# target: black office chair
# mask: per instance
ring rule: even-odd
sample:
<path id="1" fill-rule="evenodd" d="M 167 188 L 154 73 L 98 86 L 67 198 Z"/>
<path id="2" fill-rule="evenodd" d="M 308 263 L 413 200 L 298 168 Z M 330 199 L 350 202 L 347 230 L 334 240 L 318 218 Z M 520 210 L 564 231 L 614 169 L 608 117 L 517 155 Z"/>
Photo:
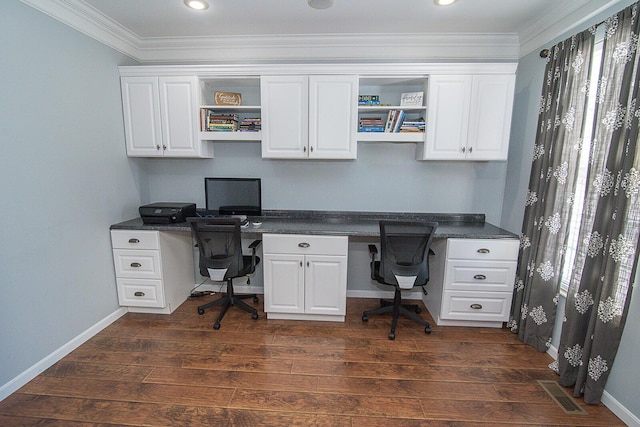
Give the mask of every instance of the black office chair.
<path id="1" fill-rule="evenodd" d="M 395 287 L 394 301 L 381 299 L 379 308 L 363 311 L 362 320 L 367 322 L 369 316 L 379 314 L 392 312 L 392 319 L 391 330 L 388 336 L 391 340 L 395 339 L 395 331 L 399 315 L 401 314 L 425 326 L 425 333 L 431 333 L 430 323 L 417 316 L 421 311 L 418 305 L 403 304 L 401 298 L 401 291 L 413 289 L 415 287 L 424 287 L 429 280 L 429 254 L 433 254 L 430 248 L 431 242 L 438 223 L 434 222 L 400 221 L 380 221 L 381 248 L 379 261 L 376 261 L 377 249 L 375 245 L 368 245 L 371 258 L 371 278 L 381 284 Z"/>
<path id="2" fill-rule="evenodd" d="M 256 304 L 259 300 L 256 294 L 242 295 L 236 295 L 233 286 L 233 279 L 253 273 L 260 260 L 256 255 L 256 250 L 263 241 L 255 240 L 249 247 L 252 251 L 250 256 L 243 255 L 241 241 L 241 221 L 237 218 L 188 218 L 188 219 L 199 250 L 199 268 L 201 276 L 208 277 L 215 281 L 226 281 L 227 286 L 226 293 L 221 298 L 200 306 L 196 309 L 200 315 L 204 314 L 206 308 L 217 306 L 222 306 L 222 310 L 218 316 L 213 326 L 216 330 L 220 328 L 220 323 L 230 306 L 237 306 L 252 314 L 252 319 L 258 319 L 258 311 L 241 300 L 252 298 Z"/>

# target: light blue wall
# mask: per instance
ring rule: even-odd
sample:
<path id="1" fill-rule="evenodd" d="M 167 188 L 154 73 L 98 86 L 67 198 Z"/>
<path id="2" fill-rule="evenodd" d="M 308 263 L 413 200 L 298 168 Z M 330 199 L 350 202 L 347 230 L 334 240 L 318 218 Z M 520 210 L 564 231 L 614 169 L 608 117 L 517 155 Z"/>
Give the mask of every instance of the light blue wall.
<path id="1" fill-rule="evenodd" d="M 108 225 L 134 216 L 140 199 L 139 168 L 125 157 L 118 68 L 126 59 L 103 45 L 15 0 L 0 2 L 2 65 L 0 69 L 0 134 L 2 149 L 0 156 L 0 210 L 3 214 L 0 229 L 0 388 L 66 343 L 118 309 Z"/>
<path id="2" fill-rule="evenodd" d="M 191 201 L 204 208 L 204 176 L 246 176 L 262 178 L 264 209 L 290 209 L 411 212 L 450 212 L 485 213 L 489 222 L 499 223 L 500 219 L 506 168 L 506 162 L 427 162 L 415 160 L 416 144 L 370 143 L 358 142 L 358 157 L 356 161 L 262 160 L 259 143 L 215 143 L 215 159 L 200 160 L 150 159 L 141 160 L 149 179 L 149 202 L 168 200 Z"/>
<path id="3" fill-rule="evenodd" d="M 516 84 L 508 166 L 506 175 L 505 194 L 500 226 L 519 235 L 521 231 L 525 203 L 537 126 L 539 100 L 541 95 L 545 64 L 545 60 L 539 57 L 539 50 L 549 47 L 601 21 L 634 3 L 634 1 L 625 0 L 594 17 L 579 27 L 570 30 L 519 60 Z M 640 298 L 637 291 L 632 297 L 629 315 L 619 350 L 605 389 L 606 394 L 605 398 L 613 398 L 629 411 L 636 420 L 640 419 L 640 401 L 637 388 L 640 383 L 640 371 L 637 367 L 640 343 Z M 552 344 L 556 346 L 559 341 L 560 327 L 556 327 Z M 563 316 L 564 299 L 559 305 L 559 318 Z"/>

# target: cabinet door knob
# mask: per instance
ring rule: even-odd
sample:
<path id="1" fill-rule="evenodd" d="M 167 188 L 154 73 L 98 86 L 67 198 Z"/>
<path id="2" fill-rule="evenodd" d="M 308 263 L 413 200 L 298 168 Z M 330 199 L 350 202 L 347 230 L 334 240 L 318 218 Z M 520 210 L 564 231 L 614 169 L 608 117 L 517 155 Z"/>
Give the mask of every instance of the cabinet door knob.
<path id="1" fill-rule="evenodd" d="M 165 150 L 167 149 L 167 146 L 165 145 L 162 146 L 164 151 Z"/>
<path id="2" fill-rule="evenodd" d="M 466 147 L 462 147 L 461 149 L 462 153 L 465 153 L 466 149 Z"/>
<path id="3" fill-rule="evenodd" d="M 486 254 L 490 253 L 490 250 L 486 248 L 481 248 L 477 250 L 477 252 L 482 254 Z"/>
<path id="4" fill-rule="evenodd" d="M 160 145 L 157 145 L 156 148 L 159 152 L 160 149 Z"/>
<path id="5" fill-rule="evenodd" d="M 477 280 L 486 280 L 486 275 L 481 274 L 477 274 L 476 276 L 475 274 L 473 278 Z"/>
<path id="6" fill-rule="evenodd" d="M 134 296 L 139 297 L 145 296 L 145 293 L 141 291 L 138 291 L 134 293 Z"/>
<path id="7" fill-rule="evenodd" d="M 469 153 L 471 154 L 473 150 L 473 148 L 471 147 L 469 147 Z"/>
<path id="8" fill-rule="evenodd" d="M 470 307 L 471 308 L 475 310 L 479 310 L 483 308 L 481 304 L 473 303 L 475 304 L 471 304 Z"/>
<path id="9" fill-rule="evenodd" d="M 310 265 L 309 261 L 307 261 L 306 266 L 309 267 Z"/>
<path id="10" fill-rule="evenodd" d="M 137 262 L 134 262 L 129 265 L 134 268 L 138 268 L 142 266 L 142 264 Z"/>
<path id="11" fill-rule="evenodd" d="M 128 242 L 132 244 L 136 244 L 140 242 L 139 239 L 135 238 L 130 238 Z"/>
<path id="12" fill-rule="evenodd" d="M 310 246 L 310 244 L 305 242 L 302 242 L 297 245 L 301 248 L 309 248 Z"/>
<path id="13" fill-rule="evenodd" d="M 303 148 L 303 152 L 307 153 L 306 152 L 307 149 L 305 145 Z"/>
<path id="14" fill-rule="evenodd" d="M 303 263 L 304 262 L 300 261 L 300 267 L 303 267 Z"/>
<path id="15" fill-rule="evenodd" d="M 313 146 L 310 146 L 310 152 L 313 152 L 314 151 Z"/>

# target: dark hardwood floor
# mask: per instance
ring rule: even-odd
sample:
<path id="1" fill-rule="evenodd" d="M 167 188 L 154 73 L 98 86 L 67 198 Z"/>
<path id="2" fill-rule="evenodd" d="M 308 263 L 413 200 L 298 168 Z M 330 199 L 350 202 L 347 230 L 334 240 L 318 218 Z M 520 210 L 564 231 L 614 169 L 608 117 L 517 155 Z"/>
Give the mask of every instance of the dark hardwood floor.
<path id="1" fill-rule="evenodd" d="M 505 329 L 443 327 L 432 324 L 433 334 L 427 335 L 420 326 L 404 319 L 399 322 L 395 341 L 387 340 L 390 316 L 374 316 L 367 323 L 361 322 L 361 311 L 376 306 L 377 300 L 349 298 L 346 323 L 266 320 L 260 301 L 260 320 L 252 320 L 249 314 L 232 307 L 218 331 L 211 329 L 217 310 L 198 316 L 196 306 L 213 297 L 188 300 L 171 315 L 127 314 L 0 403 L 0 426 L 198 426 L 470 426 L 523 425 L 611 426 L 625 425 L 603 405 L 591 406 L 577 400 L 589 415 L 566 415 L 535 381 L 558 379 L 548 367 L 551 357 L 519 342 L 514 334 Z"/>

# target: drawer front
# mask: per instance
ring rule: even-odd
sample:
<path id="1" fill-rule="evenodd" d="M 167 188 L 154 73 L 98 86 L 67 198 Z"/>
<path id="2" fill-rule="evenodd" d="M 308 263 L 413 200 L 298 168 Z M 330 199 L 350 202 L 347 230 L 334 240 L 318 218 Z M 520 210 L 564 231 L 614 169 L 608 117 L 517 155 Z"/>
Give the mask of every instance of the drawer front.
<path id="1" fill-rule="evenodd" d="M 488 292 L 473 292 L 445 291 L 443 295 L 441 318 L 455 320 L 490 321 L 508 321 L 511 305 L 512 293 Z"/>
<path id="2" fill-rule="evenodd" d="M 514 284 L 516 267 L 516 262 L 496 261 L 482 261 L 450 260 L 447 264 L 446 278 L 444 286 L 445 290 L 458 290 L 498 292 L 512 292 Z"/>
<path id="3" fill-rule="evenodd" d="M 346 256 L 348 251 L 348 236 L 327 236 L 305 235 L 269 234 L 263 235 L 263 252 L 277 254 L 294 254 L 331 255 Z"/>
<path id="4" fill-rule="evenodd" d="M 127 230 L 111 230 L 112 246 L 115 249 L 160 249 L 159 238 L 159 231 Z"/>
<path id="5" fill-rule="evenodd" d="M 113 251 L 115 268 L 117 277 L 156 279 L 161 279 L 161 271 L 159 251 L 155 250 L 137 250 L 117 249 Z"/>
<path id="6" fill-rule="evenodd" d="M 149 307 L 164 308 L 166 304 L 161 280 L 134 279 L 122 278 L 118 278 L 117 283 L 119 304 L 122 306 Z"/>
<path id="7" fill-rule="evenodd" d="M 489 260 L 517 261 L 519 242 L 517 239 L 449 239 L 447 253 L 449 259 Z"/>

